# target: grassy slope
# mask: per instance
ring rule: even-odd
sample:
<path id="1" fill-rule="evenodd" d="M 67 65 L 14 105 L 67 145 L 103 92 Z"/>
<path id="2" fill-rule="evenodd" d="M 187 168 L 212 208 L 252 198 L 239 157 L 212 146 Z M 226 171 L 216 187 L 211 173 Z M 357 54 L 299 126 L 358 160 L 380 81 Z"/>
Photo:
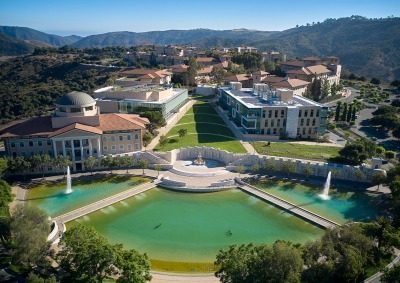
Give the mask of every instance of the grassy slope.
<path id="1" fill-rule="evenodd" d="M 209 104 L 209 103 L 199 99 L 192 108 L 188 110 L 187 114 L 180 119 L 175 127 L 173 127 L 167 135 L 169 142 L 162 150 L 158 144 L 155 150 L 159 150 L 168 151 L 174 149 L 185 147 L 200 146 L 212 147 L 236 153 L 245 153 L 246 151 L 240 142 L 236 139 L 234 135 L 215 111 Z M 178 132 L 181 129 L 187 129 L 187 136 L 183 137 L 179 137 Z"/>
<path id="2" fill-rule="evenodd" d="M 297 143 L 293 143 L 273 142 L 267 147 L 265 142 L 251 142 L 256 151 L 260 154 L 282 157 L 296 158 L 323 161 L 327 162 L 329 158 L 337 156 L 339 151 L 341 147 L 332 146 L 312 145 L 306 145 Z"/>

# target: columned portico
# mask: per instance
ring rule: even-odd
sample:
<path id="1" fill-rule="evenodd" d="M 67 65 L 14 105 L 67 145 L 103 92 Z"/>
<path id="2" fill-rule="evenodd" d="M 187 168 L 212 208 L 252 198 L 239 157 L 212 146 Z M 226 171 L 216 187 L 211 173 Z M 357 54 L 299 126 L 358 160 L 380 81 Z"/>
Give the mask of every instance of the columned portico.
<path id="1" fill-rule="evenodd" d="M 99 158 L 101 153 L 100 142 L 100 135 L 93 135 L 91 136 L 79 136 L 71 137 L 73 136 L 63 137 L 53 137 L 52 140 L 54 154 L 54 158 L 56 158 L 58 154 L 62 149 L 62 155 L 70 157 L 73 163 L 77 163 L 85 161 L 89 156 L 93 156 Z"/>

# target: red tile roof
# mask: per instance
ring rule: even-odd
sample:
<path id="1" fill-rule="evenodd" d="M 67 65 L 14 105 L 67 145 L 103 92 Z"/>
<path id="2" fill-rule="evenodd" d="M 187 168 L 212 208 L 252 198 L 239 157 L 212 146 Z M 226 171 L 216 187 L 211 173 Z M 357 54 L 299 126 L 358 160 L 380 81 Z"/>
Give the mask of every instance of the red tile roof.
<path id="1" fill-rule="evenodd" d="M 147 118 L 143 118 L 138 115 L 134 114 L 124 114 L 111 113 L 107 114 L 100 114 L 100 125 L 95 127 L 105 132 L 108 131 L 125 130 L 129 130 L 144 129 L 149 122 Z"/>
<path id="2" fill-rule="evenodd" d="M 134 70 L 129 70 L 121 71 L 120 74 L 130 76 L 138 76 L 149 75 L 153 75 L 154 77 L 163 78 L 169 75 L 171 75 L 171 73 L 166 71 L 161 70 L 157 70 L 139 69 L 132 69 Z"/>
<path id="3" fill-rule="evenodd" d="M 297 60 L 293 60 L 291 61 L 281 62 L 280 65 L 286 65 L 300 67 L 304 66 L 304 62 L 302 61 Z"/>
<path id="4" fill-rule="evenodd" d="M 52 137 L 68 132 L 75 129 L 84 131 L 101 135 L 103 132 L 103 131 L 95 127 L 82 124 L 78 123 L 73 123 L 73 124 L 66 126 L 55 131 L 49 134 L 49 138 Z"/>
<path id="5" fill-rule="evenodd" d="M 51 116 L 34 118 L 10 127 L 4 129 L 0 136 L 3 138 L 7 137 L 30 136 L 47 136 L 51 137 L 76 129 L 98 134 L 102 134 L 105 131 L 131 130 L 144 129 L 149 122 L 148 118 L 143 118 L 135 114 L 123 114 L 112 113 L 108 114 L 100 114 L 100 126 L 90 126 L 79 123 L 74 123 L 62 128 L 52 128 Z"/>
<path id="6" fill-rule="evenodd" d="M 274 83 L 279 82 L 285 79 L 284 77 L 270 76 L 265 77 L 262 81 L 263 82 L 270 83 Z"/>
<path id="7" fill-rule="evenodd" d="M 304 86 L 306 86 L 311 83 L 303 80 L 295 79 L 286 79 L 279 82 L 273 83 L 273 86 L 279 88 L 290 88 L 288 89 Z"/>
<path id="8" fill-rule="evenodd" d="M 316 57 L 307 57 L 302 60 L 307 61 L 313 61 L 322 60 L 320 58 Z"/>

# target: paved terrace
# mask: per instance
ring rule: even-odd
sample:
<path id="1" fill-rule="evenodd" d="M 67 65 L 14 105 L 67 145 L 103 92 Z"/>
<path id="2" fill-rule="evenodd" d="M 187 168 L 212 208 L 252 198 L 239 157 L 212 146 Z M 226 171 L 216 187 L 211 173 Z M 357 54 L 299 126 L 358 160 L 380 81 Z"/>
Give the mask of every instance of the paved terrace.
<path id="1" fill-rule="evenodd" d="M 243 189 L 242 190 L 262 199 L 279 207 L 293 214 L 325 228 L 332 228 L 341 225 L 337 223 L 314 213 L 273 195 L 266 192 L 243 182 L 238 179 L 235 180 L 240 184 L 239 188 Z"/>
<path id="2" fill-rule="evenodd" d="M 72 211 L 54 218 L 52 219 L 59 224 L 67 222 L 85 215 L 113 204 L 128 198 L 146 191 L 152 188 L 156 187 L 160 180 L 155 180 L 151 182 L 143 184 L 128 190 L 120 193 L 99 201 Z"/>

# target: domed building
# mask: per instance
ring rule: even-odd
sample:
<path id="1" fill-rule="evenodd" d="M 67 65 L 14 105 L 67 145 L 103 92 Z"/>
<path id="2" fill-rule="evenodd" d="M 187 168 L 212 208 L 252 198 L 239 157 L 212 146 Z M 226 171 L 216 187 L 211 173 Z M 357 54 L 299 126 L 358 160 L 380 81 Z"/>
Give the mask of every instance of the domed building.
<path id="1" fill-rule="evenodd" d="M 31 156 L 37 154 L 48 154 L 55 158 L 59 155 L 69 156 L 73 164 L 73 170 L 84 170 L 84 162 L 90 155 L 98 158 L 103 155 L 116 154 L 124 154 L 142 150 L 142 137 L 148 123 L 148 119 L 135 114 L 125 114 L 113 113 L 101 114 L 95 100 L 88 94 L 81 92 L 74 91 L 63 95 L 56 103 L 56 107 L 53 116 L 39 117 L 20 122 L 2 130 L 0 136 L 4 141 L 6 153 L 10 156 Z"/>

